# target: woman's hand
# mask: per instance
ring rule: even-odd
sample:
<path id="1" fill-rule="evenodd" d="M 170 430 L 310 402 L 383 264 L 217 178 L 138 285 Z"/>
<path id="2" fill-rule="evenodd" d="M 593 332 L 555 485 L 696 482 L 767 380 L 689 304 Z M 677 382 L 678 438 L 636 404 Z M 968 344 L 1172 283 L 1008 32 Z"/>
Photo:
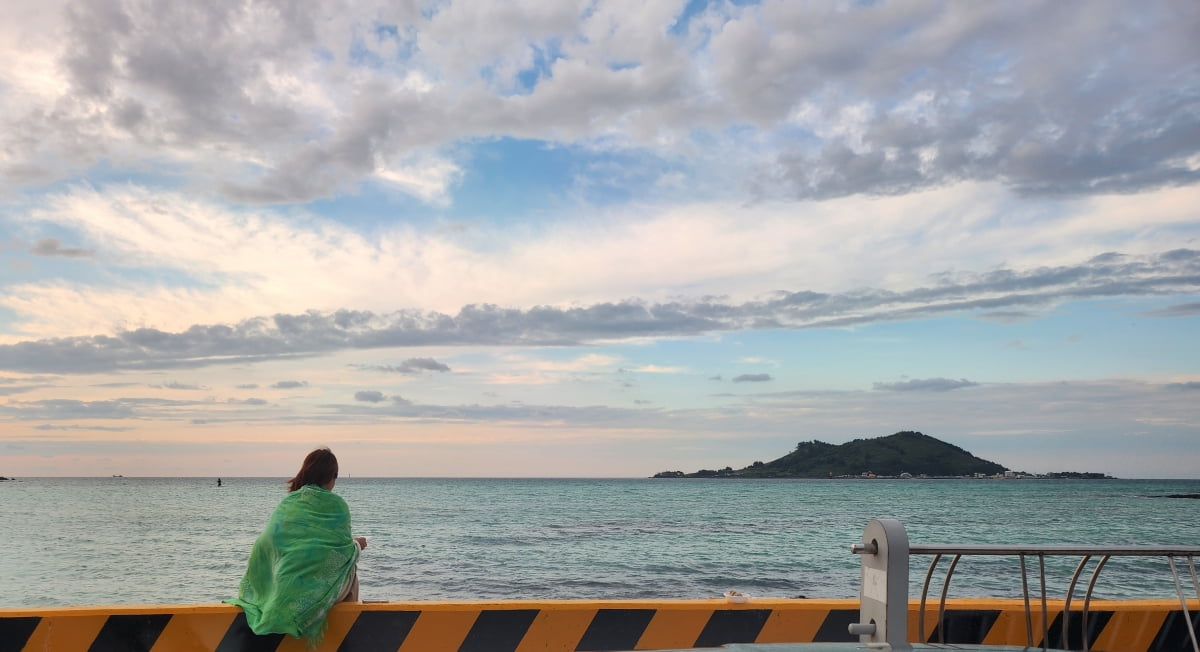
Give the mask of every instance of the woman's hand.
<path id="1" fill-rule="evenodd" d="M 354 541 L 355 540 L 359 546 L 361 551 L 367 547 L 367 541 L 365 537 L 354 537 Z"/>

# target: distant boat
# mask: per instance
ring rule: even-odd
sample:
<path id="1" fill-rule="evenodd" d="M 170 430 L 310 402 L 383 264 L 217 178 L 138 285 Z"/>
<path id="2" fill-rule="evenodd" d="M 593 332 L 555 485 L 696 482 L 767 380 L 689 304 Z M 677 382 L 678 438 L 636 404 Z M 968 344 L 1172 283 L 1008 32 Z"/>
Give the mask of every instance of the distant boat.
<path id="1" fill-rule="evenodd" d="M 112 478 L 123 478 L 124 476 L 120 474 L 113 474 Z"/>

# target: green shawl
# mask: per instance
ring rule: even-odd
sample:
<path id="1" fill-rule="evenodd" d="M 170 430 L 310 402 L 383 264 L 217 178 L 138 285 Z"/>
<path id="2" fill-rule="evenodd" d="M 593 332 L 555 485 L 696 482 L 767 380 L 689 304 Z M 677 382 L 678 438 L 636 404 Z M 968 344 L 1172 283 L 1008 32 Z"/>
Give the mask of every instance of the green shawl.
<path id="1" fill-rule="evenodd" d="M 351 535 L 349 507 L 341 497 L 316 485 L 307 485 L 286 495 L 274 511 L 264 531 L 254 543 L 246 572 L 239 586 L 239 597 L 224 601 L 244 609 L 247 623 L 256 634 L 282 633 L 309 639 L 310 644 L 318 644 L 324 634 L 327 613 L 346 589 L 360 552 Z"/>

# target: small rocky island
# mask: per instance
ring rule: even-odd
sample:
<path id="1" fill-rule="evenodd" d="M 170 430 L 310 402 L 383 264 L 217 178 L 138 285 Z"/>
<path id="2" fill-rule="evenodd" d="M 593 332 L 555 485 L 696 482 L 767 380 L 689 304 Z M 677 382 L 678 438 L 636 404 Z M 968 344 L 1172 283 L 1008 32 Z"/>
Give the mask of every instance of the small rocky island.
<path id="1" fill-rule="evenodd" d="M 897 478 L 1026 477 L 1030 474 L 1014 472 L 997 463 L 977 457 L 959 447 L 919 432 L 903 431 L 885 437 L 858 439 L 838 445 L 815 440 L 800 442 L 793 452 L 770 462 L 757 461 L 741 469 L 725 468 L 717 470 L 702 469 L 693 473 L 666 471 L 655 474 L 653 478 Z M 1097 473 L 1063 472 L 1039 477 L 1095 479 L 1108 477 Z"/>

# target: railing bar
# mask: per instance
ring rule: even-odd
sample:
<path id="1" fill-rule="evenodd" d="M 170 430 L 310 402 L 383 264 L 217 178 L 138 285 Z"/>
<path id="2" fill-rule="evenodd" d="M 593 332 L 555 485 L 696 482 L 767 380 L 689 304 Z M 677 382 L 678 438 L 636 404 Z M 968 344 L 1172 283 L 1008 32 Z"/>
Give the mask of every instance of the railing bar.
<path id="1" fill-rule="evenodd" d="M 1054 545 L 978 545 L 974 544 L 952 545 L 941 545 L 919 544 L 910 546 L 909 554 L 948 554 L 1008 556 L 1023 554 L 1044 554 L 1054 556 L 1079 556 L 1083 555 L 1134 556 L 1148 557 L 1172 555 L 1179 556 L 1200 555 L 1200 546 L 1096 546 Z"/>
<path id="2" fill-rule="evenodd" d="M 1188 565 L 1192 581 L 1198 600 L 1200 600 L 1200 581 L 1198 578 L 1193 556 L 1191 555 L 1187 555 Z"/>
<path id="3" fill-rule="evenodd" d="M 1109 559 L 1109 556 L 1103 556 L 1098 563 L 1089 582 L 1085 595 L 1082 616 L 1081 631 L 1083 643 L 1083 652 L 1088 652 L 1090 646 L 1088 632 L 1088 618 L 1090 602 L 1094 591 L 1094 588 L 1101 570 Z"/>
<path id="4" fill-rule="evenodd" d="M 945 633 L 944 631 L 945 627 L 944 617 L 948 590 L 952 576 L 957 564 L 961 558 L 961 555 L 955 555 L 947 571 L 943 585 L 939 603 L 938 628 L 938 640 L 939 644 L 944 643 Z"/>
<path id="5" fill-rule="evenodd" d="M 935 568 L 941 559 L 941 554 L 935 554 L 927 571 L 923 585 L 920 603 L 918 629 L 919 642 L 926 643 L 925 632 L 925 613 L 928 590 L 931 583 L 931 578 Z"/>
<path id="6" fill-rule="evenodd" d="M 1032 635 L 1032 620 L 1029 596 L 1025 555 L 1021 554 L 1019 557 L 1021 574 L 1021 580 L 1025 614 L 1027 642 L 1026 647 L 1033 647 Z"/>
<path id="7" fill-rule="evenodd" d="M 1175 563 L 1173 555 L 1168 555 L 1167 557 L 1174 580 L 1178 596 L 1180 601 L 1183 618 L 1187 626 L 1193 649 L 1193 652 L 1200 652 L 1200 644 L 1198 644 L 1196 633 L 1187 606 L 1187 601 L 1184 594 L 1177 569 Z"/>
<path id="8" fill-rule="evenodd" d="M 1078 580 L 1087 563 L 1090 559 L 1092 555 L 1084 555 L 1073 574 L 1067 590 L 1062 616 L 1061 638 L 1061 647 L 1065 649 L 1068 647 L 1068 639 L 1070 608 L 1074 590 Z"/>
<path id="9" fill-rule="evenodd" d="M 1049 628 L 1048 621 L 1047 592 L 1045 570 L 1044 556 L 1039 553 L 1039 568 L 1041 593 L 1042 621 L 1043 636 L 1042 637 L 1042 645 L 1044 651 L 1048 649 Z"/>

